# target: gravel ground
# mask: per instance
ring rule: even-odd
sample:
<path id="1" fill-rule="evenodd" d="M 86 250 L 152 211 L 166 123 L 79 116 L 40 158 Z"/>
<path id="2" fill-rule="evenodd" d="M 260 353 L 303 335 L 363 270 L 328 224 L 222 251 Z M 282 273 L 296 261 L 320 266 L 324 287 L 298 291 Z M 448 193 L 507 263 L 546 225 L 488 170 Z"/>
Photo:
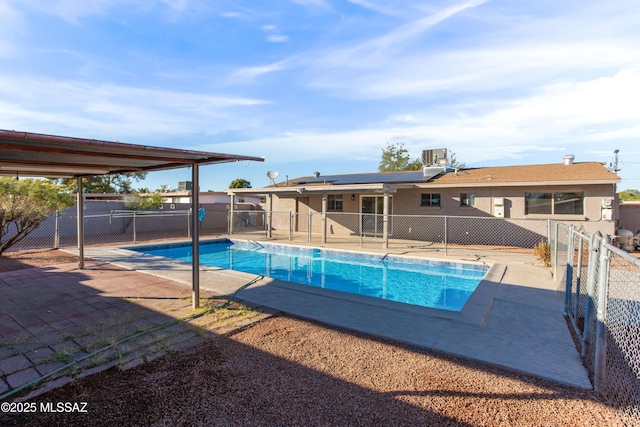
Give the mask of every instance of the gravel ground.
<path id="1" fill-rule="evenodd" d="M 417 426 L 620 426 L 614 411 L 601 403 L 593 392 L 560 385 L 493 367 L 315 323 L 280 314 L 234 334 L 217 338 L 197 347 L 172 354 L 124 372 L 113 369 L 87 377 L 29 401 L 39 408 L 40 403 L 86 403 L 86 413 L 62 413 L 0 414 L 1 426 L 243 426 L 392 425 Z"/>
<path id="2" fill-rule="evenodd" d="M 493 426 L 620 426 L 614 412 L 599 402 L 592 392 L 563 386 L 496 368 L 357 334 L 286 316 L 275 316 L 233 335 L 210 340 L 206 344 L 167 356 L 125 372 L 111 370 L 82 379 L 31 401 L 39 406 L 41 402 L 87 402 L 87 413 L 43 413 L 0 416 L 0 426 L 108 426 L 117 425 L 140 426 L 222 426 L 241 425 L 262 426 L 285 425 L 314 426 L 320 425 Z"/>

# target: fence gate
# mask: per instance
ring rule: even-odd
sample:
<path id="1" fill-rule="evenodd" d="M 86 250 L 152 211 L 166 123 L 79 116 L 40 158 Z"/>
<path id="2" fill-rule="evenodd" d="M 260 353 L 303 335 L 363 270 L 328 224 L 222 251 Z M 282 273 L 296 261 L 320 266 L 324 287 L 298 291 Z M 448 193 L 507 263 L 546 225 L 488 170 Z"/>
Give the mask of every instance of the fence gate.
<path id="1" fill-rule="evenodd" d="M 598 234 L 591 237 L 583 233 L 576 231 L 571 227 L 569 231 L 568 246 L 566 252 L 567 257 L 566 264 L 566 272 L 565 313 L 569 318 L 580 343 L 582 356 L 586 356 L 586 343 L 589 339 L 589 335 L 595 328 L 594 298 L 598 274 L 598 259 L 601 236 Z"/>

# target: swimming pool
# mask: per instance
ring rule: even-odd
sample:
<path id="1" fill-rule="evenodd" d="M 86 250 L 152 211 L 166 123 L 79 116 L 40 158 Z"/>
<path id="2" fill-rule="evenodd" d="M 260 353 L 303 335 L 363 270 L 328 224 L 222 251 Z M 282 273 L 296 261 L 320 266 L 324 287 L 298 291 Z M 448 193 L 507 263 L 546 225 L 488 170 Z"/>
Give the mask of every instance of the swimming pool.
<path id="1" fill-rule="evenodd" d="M 402 256 L 373 254 L 272 244 L 258 244 L 254 242 L 221 240 L 200 243 L 200 264 L 254 274 L 258 274 L 285 281 L 426 307 L 455 311 L 460 311 L 486 273 L 487 266 L 469 263 L 438 261 Z M 166 245 L 135 247 L 126 248 L 138 252 L 191 262 L 191 244 L 173 244 Z"/>

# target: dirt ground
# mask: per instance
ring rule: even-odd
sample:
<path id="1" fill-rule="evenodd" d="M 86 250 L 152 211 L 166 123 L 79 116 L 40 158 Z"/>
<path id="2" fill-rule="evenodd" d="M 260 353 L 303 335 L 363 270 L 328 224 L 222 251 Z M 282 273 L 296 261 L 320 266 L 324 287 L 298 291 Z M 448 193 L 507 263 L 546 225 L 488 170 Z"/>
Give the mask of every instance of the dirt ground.
<path id="1" fill-rule="evenodd" d="M 0 425 L 5 426 L 253 426 L 386 425 L 409 426 L 615 426 L 620 424 L 614 411 L 602 403 L 593 392 L 564 386 L 490 366 L 324 325 L 280 314 L 235 333 L 209 340 L 205 344 L 166 356 L 124 372 L 113 369 L 81 379 L 30 401 L 39 409 L 41 403 L 68 403 L 61 408 L 83 409 L 87 412 L 42 412 L 23 414 L 0 414 Z M 24 266 L 28 259 L 17 257 Z"/>
<path id="2" fill-rule="evenodd" d="M 41 267 L 63 263 L 77 262 L 78 257 L 55 249 L 38 249 L 36 250 L 10 252 L 4 252 L 0 257 L 0 272 L 17 270 L 26 268 Z"/>

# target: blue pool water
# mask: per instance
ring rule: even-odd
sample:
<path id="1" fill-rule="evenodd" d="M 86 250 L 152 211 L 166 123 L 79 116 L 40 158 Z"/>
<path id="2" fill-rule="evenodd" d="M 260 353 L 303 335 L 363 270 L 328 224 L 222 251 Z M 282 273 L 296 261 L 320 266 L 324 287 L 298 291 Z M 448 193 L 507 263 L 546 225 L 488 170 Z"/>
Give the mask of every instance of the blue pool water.
<path id="1" fill-rule="evenodd" d="M 380 255 L 278 245 L 263 245 L 242 241 L 215 241 L 200 243 L 200 263 L 204 265 L 245 272 L 291 282 L 416 305 L 459 312 L 486 273 L 486 266 L 464 263 L 435 261 L 395 256 L 384 257 Z M 191 262 L 191 246 L 187 244 L 138 247 L 129 249 L 144 253 Z"/>

